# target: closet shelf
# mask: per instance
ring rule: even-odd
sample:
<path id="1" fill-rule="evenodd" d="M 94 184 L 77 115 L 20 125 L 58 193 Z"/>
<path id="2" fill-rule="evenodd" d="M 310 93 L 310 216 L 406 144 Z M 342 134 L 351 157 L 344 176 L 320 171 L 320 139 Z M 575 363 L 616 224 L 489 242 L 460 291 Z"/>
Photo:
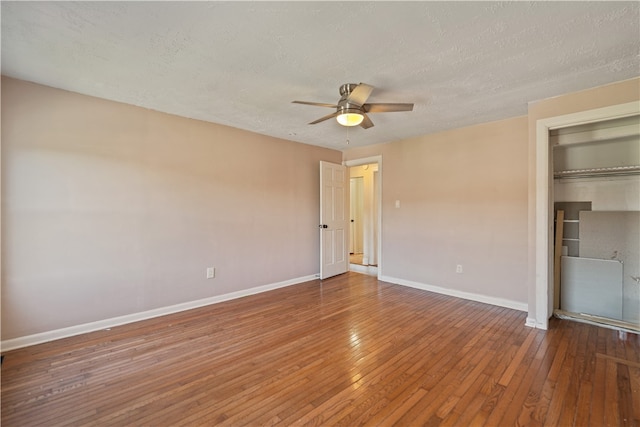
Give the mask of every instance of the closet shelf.
<path id="1" fill-rule="evenodd" d="M 554 178 L 578 178 L 589 177 L 612 176 L 640 175 L 640 165 L 632 165 L 628 166 L 623 166 L 599 168 L 581 169 L 558 171 L 554 172 Z"/>

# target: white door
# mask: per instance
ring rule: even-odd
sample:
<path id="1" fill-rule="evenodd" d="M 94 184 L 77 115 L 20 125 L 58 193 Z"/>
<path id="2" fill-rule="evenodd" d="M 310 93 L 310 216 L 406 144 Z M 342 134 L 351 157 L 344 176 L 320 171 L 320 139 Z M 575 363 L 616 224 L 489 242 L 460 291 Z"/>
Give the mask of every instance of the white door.
<path id="1" fill-rule="evenodd" d="M 320 280 L 346 272 L 348 267 L 348 233 L 349 229 L 347 200 L 348 202 L 347 171 L 346 166 L 320 161 L 320 168 L 320 276 Z"/>

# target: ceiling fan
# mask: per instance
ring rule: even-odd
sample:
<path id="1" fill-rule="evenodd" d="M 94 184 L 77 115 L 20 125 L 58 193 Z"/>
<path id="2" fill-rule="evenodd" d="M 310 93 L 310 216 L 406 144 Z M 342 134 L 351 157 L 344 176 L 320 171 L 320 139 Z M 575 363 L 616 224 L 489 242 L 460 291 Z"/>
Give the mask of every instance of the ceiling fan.
<path id="1" fill-rule="evenodd" d="M 359 125 L 365 129 L 375 126 L 366 113 L 398 112 L 399 111 L 412 111 L 414 103 L 366 103 L 374 87 L 364 83 L 356 84 L 350 83 L 341 85 L 339 90 L 341 97 L 337 104 L 333 104 L 299 101 L 291 101 L 294 103 L 324 107 L 335 108 L 335 112 L 309 123 L 310 124 L 316 124 L 329 119 L 335 117 L 340 124 L 344 126 L 355 126 Z"/>

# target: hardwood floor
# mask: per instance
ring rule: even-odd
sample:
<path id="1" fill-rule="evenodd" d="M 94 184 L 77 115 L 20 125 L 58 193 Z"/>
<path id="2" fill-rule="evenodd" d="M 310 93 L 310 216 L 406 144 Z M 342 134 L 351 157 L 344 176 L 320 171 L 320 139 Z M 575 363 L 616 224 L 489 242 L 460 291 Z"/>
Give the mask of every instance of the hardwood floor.
<path id="1" fill-rule="evenodd" d="M 1 391 L 2 426 L 67 425 L 230 425 L 332 425 L 467 426 L 551 425 L 566 426 L 640 425 L 640 336 L 554 318 L 547 332 L 524 327 L 526 313 L 376 281 L 375 277 L 350 273 L 320 282 L 314 281 L 168 316 L 8 352 L 2 366 Z"/>

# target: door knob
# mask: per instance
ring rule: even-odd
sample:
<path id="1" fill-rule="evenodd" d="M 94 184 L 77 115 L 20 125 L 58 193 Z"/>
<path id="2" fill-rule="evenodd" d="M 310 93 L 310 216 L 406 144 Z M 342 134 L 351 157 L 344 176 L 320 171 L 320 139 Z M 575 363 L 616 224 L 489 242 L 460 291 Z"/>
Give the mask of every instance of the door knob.
<path id="1" fill-rule="evenodd" d="M 324 229 L 328 228 L 328 225 L 324 224 L 322 224 L 318 226 L 320 227 L 318 228 L 326 228 Z"/>

